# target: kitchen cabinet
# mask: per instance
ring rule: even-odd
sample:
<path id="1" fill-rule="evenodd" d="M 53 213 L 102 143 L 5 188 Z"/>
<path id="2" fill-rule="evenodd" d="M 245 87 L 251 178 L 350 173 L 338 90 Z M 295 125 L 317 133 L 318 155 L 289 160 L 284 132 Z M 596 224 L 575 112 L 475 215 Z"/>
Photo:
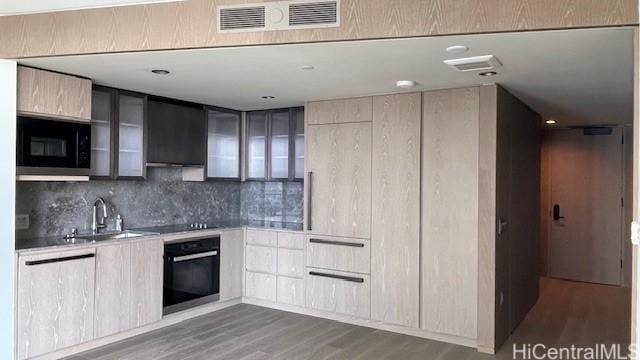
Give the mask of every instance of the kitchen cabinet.
<path id="1" fill-rule="evenodd" d="M 307 266 L 319 268 L 370 274 L 371 269 L 371 258 L 370 241 L 363 239 L 350 239 L 322 236 L 308 235 L 307 252 Z"/>
<path id="2" fill-rule="evenodd" d="M 244 263 L 244 230 L 235 230 L 233 231 L 226 231 L 221 233 L 220 252 L 220 300 L 228 300 L 242 297 L 243 289 L 243 279 L 242 275 Z"/>
<path id="3" fill-rule="evenodd" d="M 34 68 L 18 66 L 17 83 L 17 110 L 20 115 L 37 115 L 69 120 L 88 122 L 91 116 L 91 80 Z"/>
<path id="4" fill-rule="evenodd" d="M 307 228 L 311 234 L 370 239 L 371 225 L 371 144 L 372 127 L 370 122 L 346 123 L 308 126 L 307 131 L 307 207 Z M 309 110 L 308 118 L 317 118 L 322 115 Z"/>
<path id="5" fill-rule="evenodd" d="M 307 125 L 334 124 L 357 122 L 372 122 L 372 97 L 362 97 L 360 98 L 353 98 L 321 101 L 311 102 L 307 104 Z"/>
<path id="6" fill-rule="evenodd" d="M 420 152 L 421 110 L 421 92 L 397 95 L 379 96 L 373 98 L 372 200 L 373 204 L 371 244 L 371 316 L 373 320 L 417 328 L 419 324 L 420 226 Z"/>
<path id="7" fill-rule="evenodd" d="M 96 272 L 95 295 L 95 317 L 94 321 L 95 337 L 97 338 L 117 333 L 131 328 L 131 279 L 133 275 L 131 271 L 131 243 L 125 243 L 98 247 L 96 251 Z"/>
<path id="8" fill-rule="evenodd" d="M 91 122 L 92 128 L 92 143 L 91 176 L 95 179 L 142 179 L 146 178 L 145 141 L 146 134 L 145 130 L 146 122 L 146 95 L 127 91 L 98 86 L 94 86 L 92 94 L 93 102 Z"/>
<path id="9" fill-rule="evenodd" d="M 207 127 L 204 109 L 201 105 L 181 102 L 162 98 L 150 97 L 148 101 L 148 133 L 147 164 L 152 165 L 176 165 L 204 167 L 206 154 Z"/>
<path id="10" fill-rule="evenodd" d="M 131 312 L 130 316 L 131 320 L 131 327 L 139 327 L 160 320 L 162 316 L 163 304 L 163 262 L 164 244 L 162 239 L 151 239 L 131 242 Z"/>
<path id="11" fill-rule="evenodd" d="M 478 203 L 479 135 L 480 127 L 479 114 L 480 104 L 478 88 L 449 89 L 423 93 L 423 125 L 422 129 L 423 145 L 421 152 L 422 173 L 421 218 L 422 237 L 421 250 L 421 328 L 434 332 L 475 339 L 477 326 L 478 294 Z M 487 212 L 485 216 L 494 216 L 495 212 Z"/>
<path id="12" fill-rule="evenodd" d="M 304 173 L 304 108 L 287 108 L 270 110 L 246 112 L 247 123 L 246 136 L 246 177 L 250 180 L 272 180 L 285 181 L 302 180 Z"/>
<path id="13" fill-rule="evenodd" d="M 328 312 L 364 318 L 369 318 L 370 314 L 370 275 L 348 273 L 323 269 L 307 268 L 306 283 L 306 305 L 311 308 Z"/>
<path id="14" fill-rule="evenodd" d="M 207 113 L 207 178 L 224 179 L 240 179 L 240 155 L 241 113 L 236 111 L 211 107 L 206 109 Z"/>
<path id="15" fill-rule="evenodd" d="M 248 229 L 246 233 L 246 257 L 245 296 L 294 306 L 305 306 L 305 272 L 304 234 L 284 231 L 280 232 L 265 230 Z"/>
<path id="16" fill-rule="evenodd" d="M 18 256 L 17 337 L 17 359 L 25 359 L 94 339 L 94 314 L 95 248 L 78 250 L 70 250 L 43 254 Z"/>

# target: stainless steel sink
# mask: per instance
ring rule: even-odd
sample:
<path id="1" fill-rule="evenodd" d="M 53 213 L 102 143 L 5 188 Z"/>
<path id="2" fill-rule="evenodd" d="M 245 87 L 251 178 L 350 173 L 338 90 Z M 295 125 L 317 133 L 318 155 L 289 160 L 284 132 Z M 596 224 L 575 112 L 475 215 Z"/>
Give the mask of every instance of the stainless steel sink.
<path id="1" fill-rule="evenodd" d="M 151 235 L 159 235 L 158 233 L 126 230 L 121 232 L 105 233 L 86 236 L 80 236 L 81 239 L 91 242 L 95 242 L 111 240 L 132 238 Z"/>

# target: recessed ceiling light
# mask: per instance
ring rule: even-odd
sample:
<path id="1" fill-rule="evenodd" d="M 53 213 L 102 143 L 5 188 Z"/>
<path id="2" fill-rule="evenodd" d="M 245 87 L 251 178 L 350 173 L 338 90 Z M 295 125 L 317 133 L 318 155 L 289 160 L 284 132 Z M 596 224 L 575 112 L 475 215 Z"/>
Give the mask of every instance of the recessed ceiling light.
<path id="1" fill-rule="evenodd" d="M 458 45 L 453 45 L 455 46 L 450 46 L 446 48 L 446 51 L 450 53 L 457 53 L 455 54 L 463 53 L 469 50 L 470 49 L 466 46 Z"/>
<path id="2" fill-rule="evenodd" d="M 170 71 L 162 69 L 152 69 L 151 72 L 158 75 L 166 75 L 170 74 Z"/>
<path id="3" fill-rule="evenodd" d="M 552 119 L 547 120 L 544 122 L 547 124 L 551 124 L 549 125 L 553 124 L 556 124 L 556 121 Z"/>
<path id="4" fill-rule="evenodd" d="M 485 72 L 479 73 L 480 76 L 484 76 L 486 77 L 493 76 L 497 75 L 497 72 L 491 71 L 487 71 L 489 72 Z"/>
<path id="5" fill-rule="evenodd" d="M 314 66 L 310 65 L 305 65 L 300 68 L 303 70 L 314 70 L 315 68 Z"/>
<path id="6" fill-rule="evenodd" d="M 275 96 L 262 96 L 261 98 L 265 100 L 270 100 L 275 99 Z"/>
<path id="7" fill-rule="evenodd" d="M 397 87 L 405 89 L 414 87 L 417 83 L 415 81 L 409 80 L 400 80 L 396 82 L 396 85 Z"/>

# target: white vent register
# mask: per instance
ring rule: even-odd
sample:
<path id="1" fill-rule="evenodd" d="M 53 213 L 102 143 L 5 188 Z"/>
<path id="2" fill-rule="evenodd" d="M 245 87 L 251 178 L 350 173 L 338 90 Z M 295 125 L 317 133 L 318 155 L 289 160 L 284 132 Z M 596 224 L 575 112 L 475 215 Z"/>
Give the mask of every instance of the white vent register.
<path id="1" fill-rule="evenodd" d="M 221 6 L 217 7 L 218 33 L 257 31 L 292 30 L 310 28 L 338 27 L 340 22 L 339 11 L 340 7 L 339 0 L 324 1 L 318 0 L 291 0 L 248 4 Z"/>

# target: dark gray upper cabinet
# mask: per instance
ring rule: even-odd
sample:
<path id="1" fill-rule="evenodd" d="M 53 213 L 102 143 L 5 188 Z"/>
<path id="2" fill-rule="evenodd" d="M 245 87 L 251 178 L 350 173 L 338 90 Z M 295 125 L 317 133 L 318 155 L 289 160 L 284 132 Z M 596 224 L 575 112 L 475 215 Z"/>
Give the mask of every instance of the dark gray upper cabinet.
<path id="1" fill-rule="evenodd" d="M 304 165 L 304 108 L 286 108 L 281 109 L 254 111 L 246 113 L 247 128 L 245 132 L 246 140 L 245 154 L 247 179 L 265 181 L 301 181 L 303 177 Z"/>
<path id="2" fill-rule="evenodd" d="M 147 164 L 153 165 L 157 164 L 205 166 L 207 132 L 205 112 L 203 107 L 184 103 L 172 102 L 168 100 L 149 97 L 148 103 L 148 133 Z"/>

